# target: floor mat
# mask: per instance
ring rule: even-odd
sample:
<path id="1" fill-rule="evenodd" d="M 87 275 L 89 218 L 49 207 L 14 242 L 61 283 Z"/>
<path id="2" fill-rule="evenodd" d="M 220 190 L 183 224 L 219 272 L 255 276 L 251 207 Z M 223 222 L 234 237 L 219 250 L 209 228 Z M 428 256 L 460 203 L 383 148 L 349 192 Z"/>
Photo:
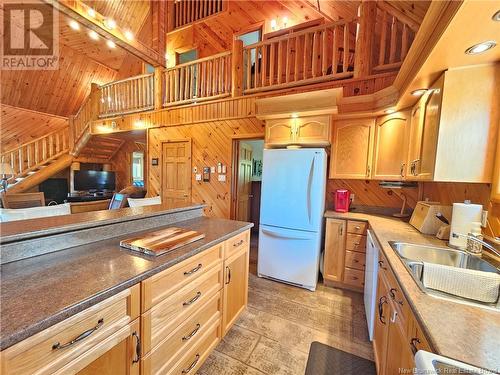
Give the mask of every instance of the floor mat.
<path id="1" fill-rule="evenodd" d="M 312 342 L 309 353 L 305 375 L 355 375 L 359 374 L 368 375 L 376 375 L 375 363 L 366 359 L 354 355 L 334 348 L 318 342 Z"/>

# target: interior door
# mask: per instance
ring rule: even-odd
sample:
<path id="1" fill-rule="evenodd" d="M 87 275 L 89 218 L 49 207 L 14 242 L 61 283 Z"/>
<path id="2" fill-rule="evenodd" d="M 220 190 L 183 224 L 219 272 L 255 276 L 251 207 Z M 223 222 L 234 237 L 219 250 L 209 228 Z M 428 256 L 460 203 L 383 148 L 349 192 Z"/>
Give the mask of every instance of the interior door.
<path id="1" fill-rule="evenodd" d="M 191 203 L 191 140 L 178 141 L 164 142 L 162 145 L 162 184 L 161 188 L 162 194 L 162 203 L 172 207 L 177 207 L 181 205 Z"/>
<path id="2" fill-rule="evenodd" d="M 240 142 L 239 147 L 238 179 L 237 186 L 237 201 L 238 199 L 237 208 L 236 219 L 242 221 L 250 221 L 251 196 L 252 160 L 252 147 L 248 144 Z"/>

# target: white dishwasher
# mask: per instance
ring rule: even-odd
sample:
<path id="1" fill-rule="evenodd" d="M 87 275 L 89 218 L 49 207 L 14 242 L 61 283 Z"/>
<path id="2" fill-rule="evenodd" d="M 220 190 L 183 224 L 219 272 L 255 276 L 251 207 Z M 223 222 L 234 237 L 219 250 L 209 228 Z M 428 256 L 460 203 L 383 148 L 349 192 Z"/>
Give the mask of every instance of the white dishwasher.
<path id="1" fill-rule="evenodd" d="M 368 229 L 367 234 L 366 254 L 365 273 L 364 300 L 365 310 L 370 340 L 373 341 L 374 321 L 375 317 L 376 303 L 377 279 L 379 255 L 379 248 L 372 232 Z"/>

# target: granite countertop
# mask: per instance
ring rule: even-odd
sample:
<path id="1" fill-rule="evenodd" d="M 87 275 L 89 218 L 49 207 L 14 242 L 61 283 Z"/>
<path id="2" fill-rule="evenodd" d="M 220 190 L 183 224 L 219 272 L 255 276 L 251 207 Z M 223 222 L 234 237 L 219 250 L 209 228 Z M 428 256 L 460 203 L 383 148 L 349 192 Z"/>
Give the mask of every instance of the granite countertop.
<path id="1" fill-rule="evenodd" d="M 145 279 L 253 226 L 249 223 L 229 220 L 201 217 L 167 225 L 191 229 L 204 233 L 207 237 L 160 256 L 154 257 L 141 255 L 119 247 L 120 239 L 128 238 L 138 233 L 97 242 L 6 264 L 1 266 L 0 325 L 0 351 L 49 327 Z"/>
<path id="2" fill-rule="evenodd" d="M 368 221 L 370 227 L 375 235 L 411 306 L 427 338 L 437 354 L 443 355 L 469 364 L 496 372 L 500 372 L 500 312 L 467 305 L 432 297 L 422 292 L 396 253 L 389 245 L 388 241 L 400 241 L 423 244 L 445 246 L 446 242 L 429 235 L 423 235 L 409 224 L 398 219 L 367 214 L 357 213 L 340 213 L 333 211 L 327 211 L 324 217 Z"/>

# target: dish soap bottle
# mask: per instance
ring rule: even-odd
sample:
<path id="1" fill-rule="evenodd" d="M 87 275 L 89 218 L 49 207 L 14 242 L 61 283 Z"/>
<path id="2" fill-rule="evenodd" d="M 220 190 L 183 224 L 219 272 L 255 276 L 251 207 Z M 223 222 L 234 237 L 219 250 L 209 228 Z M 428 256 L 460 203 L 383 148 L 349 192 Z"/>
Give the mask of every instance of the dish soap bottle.
<path id="1" fill-rule="evenodd" d="M 467 240 L 467 251 L 472 254 L 474 255 L 481 256 L 482 252 L 482 244 L 469 238 Z M 481 228 L 481 223 L 479 222 L 472 222 L 471 225 L 471 230 L 468 234 L 473 237 L 478 239 L 479 240 L 483 240 L 483 238 Z"/>

